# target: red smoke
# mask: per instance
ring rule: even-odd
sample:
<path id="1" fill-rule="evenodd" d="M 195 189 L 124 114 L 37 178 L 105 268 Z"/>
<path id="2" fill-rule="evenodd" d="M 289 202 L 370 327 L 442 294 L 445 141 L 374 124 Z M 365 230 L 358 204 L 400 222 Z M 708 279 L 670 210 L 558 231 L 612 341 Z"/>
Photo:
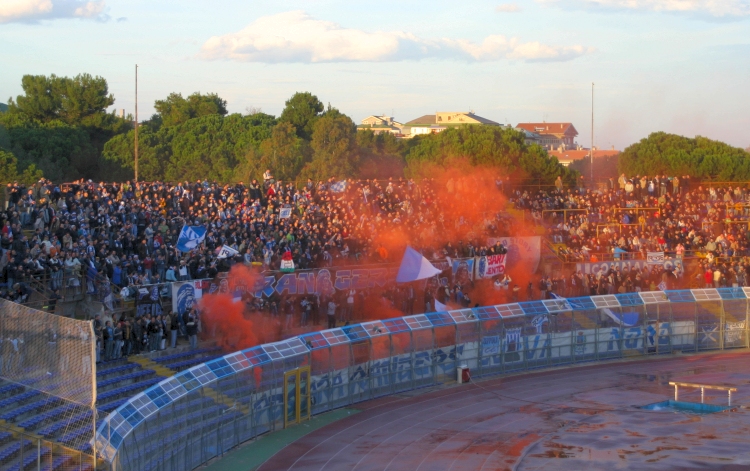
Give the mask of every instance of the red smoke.
<path id="1" fill-rule="evenodd" d="M 245 349 L 261 344 L 278 340 L 279 336 L 279 326 L 276 320 L 267 318 L 260 314 L 245 314 L 246 303 L 242 301 L 234 302 L 233 295 L 236 289 L 247 289 L 251 296 L 253 289 L 262 278 L 261 274 L 256 270 L 239 264 L 232 267 L 227 278 L 227 284 L 220 283 L 220 289 L 215 293 L 204 295 L 200 301 L 200 309 L 211 338 L 216 340 L 225 351 L 233 351 Z"/>

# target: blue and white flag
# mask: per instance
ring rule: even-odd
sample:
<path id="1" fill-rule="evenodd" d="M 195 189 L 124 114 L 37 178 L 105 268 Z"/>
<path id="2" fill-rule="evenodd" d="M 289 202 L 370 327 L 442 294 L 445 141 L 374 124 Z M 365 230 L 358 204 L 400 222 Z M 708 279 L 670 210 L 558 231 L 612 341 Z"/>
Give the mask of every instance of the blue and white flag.
<path id="1" fill-rule="evenodd" d="M 194 249 L 205 239 L 206 233 L 206 228 L 203 226 L 190 226 L 184 225 L 181 231 L 176 245 L 178 250 L 184 252 L 188 252 Z"/>
<path id="2" fill-rule="evenodd" d="M 332 184 L 330 188 L 333 192 L 339 193 L 344 192 L 347 186 L 347 180 L 343 180 Z"/>
<path id="3" fill-rule="evenodd" d="M 218 259 L 223 259 L 228 257 L 232 257 L 239 254 L 239 252 L 231 247 L 230 247 L 226 245 L 222 245 L 224 246 L 219 249 L 217 256 Z"/>
<path id="4" fill-rule="evenodd" d="M 291 207 L 284 207 L 280 209 L 279 218 L 282 219 L 286 219 L 291 217 L 292 209 Z"/>
<path id="5" fill-rule="evenodd" d="M 415 281 L 432 277 L 441 273 L 441 270 L 436 268 L 423 256 L 411 247 L 407 246 L 406 251 L 402 260 L 397 276 L 396 281 L 400 283 Z"/>

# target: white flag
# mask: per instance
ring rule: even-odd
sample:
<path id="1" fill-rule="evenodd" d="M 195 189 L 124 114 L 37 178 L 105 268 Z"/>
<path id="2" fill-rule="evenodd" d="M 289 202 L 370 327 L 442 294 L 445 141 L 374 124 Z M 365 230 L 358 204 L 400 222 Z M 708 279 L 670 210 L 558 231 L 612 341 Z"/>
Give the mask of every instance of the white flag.
<path id="1" fill-rule="evenodd" d="M 222 259 L 234 256 L 240 253 L 236 250 L 226 245 L 222 245 L 224 246 L 219 250 L 217 257 L 218 259 Z"/>

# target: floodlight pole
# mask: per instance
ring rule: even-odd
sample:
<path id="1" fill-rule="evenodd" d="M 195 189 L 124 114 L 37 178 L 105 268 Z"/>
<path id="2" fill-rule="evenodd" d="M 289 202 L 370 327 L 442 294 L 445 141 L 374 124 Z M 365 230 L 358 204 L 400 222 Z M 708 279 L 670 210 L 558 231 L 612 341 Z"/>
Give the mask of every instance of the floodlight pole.
<path id="1" fill-rule="evenodd" d="M 592 81 L 591 98 L 591 135 L 590 158 L 590 174 L 591 184 L 593 188 L 593 178 L 594 156 L 594 84 Z"/>
<path id="2" fill-rule="evenodd" d="M 138 183 L 139 174 L 138 167 L 138 157 L 139 159 L 138 150 L 138 66 L 136 63 L 135 68 L 135 127 L 134 132 L 135 136 L 134 149 L 134 163 L 135 183 Z"/>

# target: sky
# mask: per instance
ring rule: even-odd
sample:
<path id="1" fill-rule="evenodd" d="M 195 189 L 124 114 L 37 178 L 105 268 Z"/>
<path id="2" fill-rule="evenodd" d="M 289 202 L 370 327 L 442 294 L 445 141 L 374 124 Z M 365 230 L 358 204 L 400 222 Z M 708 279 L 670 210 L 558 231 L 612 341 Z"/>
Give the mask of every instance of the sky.
<path id="1" fill-rule="evenodd" d="M 657 131 L 718 139 L 743 148 L 750 146 L 750 95 L 747 85 L 750 74 L 750 0 L 528 0 L 524 1 L 456 0 L 355 2 L 339 0 L 274 1 L 194 0 L 0 0 L 0 103 L 21 93 L 21 77 L 26 74 L 69 76 L 85 73 L 105 77 L 116 100 L 114 108 L 134 113 L 134 68 L 139 65 L 139 119 L 147 119 L 153 112 L 153 102 L 171 93 L 216 92 L 228 102 L 229 112 L 245 113 L 254 108 L 278 116 L 286 100 L 297 91 L 309 91 L 359 122 L 371 114 L 387 114 L 402 122 L 439 111 L 473 111 L 480 116 L 514 126 L 520 122 L 572 122 L 579 132 L 578 143 L 587 147 L 591 140 L 592 82 L 594 86 L 594 144 L 600 148 L 623 148 Z"/>

